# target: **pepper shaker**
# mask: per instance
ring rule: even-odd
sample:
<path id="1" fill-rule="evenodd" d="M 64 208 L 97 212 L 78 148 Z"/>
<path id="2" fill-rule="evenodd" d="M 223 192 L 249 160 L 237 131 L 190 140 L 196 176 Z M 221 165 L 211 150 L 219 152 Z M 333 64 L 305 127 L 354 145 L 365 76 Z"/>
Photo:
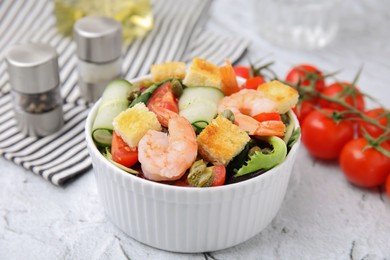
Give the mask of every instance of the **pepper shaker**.
<path id="1" fill-rule="evenodd" d="M 121 77 L 122 60 L 121 56 L 122 52 L 122 29 L 121 24 L 112 18 L 101 16 L 85 17 L 77 21 L 74 26 L 74 37 L 77 47 L 79 78 L 79 87 L 82 97 L 89 102 L 94 102 L 100 98 L 107 84 L 114 79 Z"/>
<path id="2" fill-rule="evenodd" d="M 60 86 L 58 62 L 58 55 L 55 49 L 49 45 L 37 43 L 27 43 L 25 44 L 15 45 L 6 55 L 11 87 L 11 93 L 13 97 L 13 105 L 18 128 L 23 134 L 31 136 L 45 136 L 53 133 L 59 130 L 63 125 L 63 119 L 62 100 L 60 92 Z"/>

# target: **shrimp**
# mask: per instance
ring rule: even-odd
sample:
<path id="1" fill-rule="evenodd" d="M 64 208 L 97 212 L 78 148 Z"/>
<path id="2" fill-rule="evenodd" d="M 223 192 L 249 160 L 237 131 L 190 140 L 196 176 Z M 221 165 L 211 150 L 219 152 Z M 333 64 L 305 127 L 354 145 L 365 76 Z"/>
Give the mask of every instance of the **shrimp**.
<path id="1" fill-rule="evenodd" d="M 144 176 L 150 180 L 159 181 L 171 181 L 180 179 L 195 160 L 197 155 L 198 147 L 194 130 L 188 120 L 180 116 L 169 119 L 168 126 L 169 136 L 165 133 L 153 130 L 149 130 L 142 138 L 139 143 L 138 150 L 138 158 L 141 165 Z"/>
<path id="2" fill-rule="evenodd" d="M 225 63 L 227 64 L 221 67 L 220 68 L 221 79 L 223 84 L 221 89 L 224 94 L 226 95 L 230 95 L 234 93 L 239 91 L 239 88 L 235 73 L 233 68 L 229 60 L 225 58 Z"/>
<path id="3" fill-rule="evenodd" d="M 224 97 L 220 102 L 218 108 L 218 112 L 221 113 L 225 110 L 228 109 L 232 111 L 235 117 L 234 123 L 244 130 L 249 132 L 250 135 L 267 136 L 283 136 L 285 130 L 285 126 L 283 122 L 274 120 L 259 122 L 252 117 L 261 113 L 268 112 L 273 112 L 277 111 L 277 104 L 272 100 L 268 98 L 258 91 L 249 89 L 243 89 L 229 96 Z"/>
<path id="4" fill-rule="evenodd" d="M 155 105 L 149 105 L 148 107 L 150 111 L 154 112 L 155 113 L 160 124 L 165 127 L 168 127 L 168 123 L 170 119 L 175 118 L 179 116 L 180 115 L 168 109 Z"/>
<path id="5" fill-rule="evenodd" d="M 265 96 L 261 92 L 251 89 L 243 89 L 229 96 L 224 97 L 219 103 L 218 112 L 220 113 L 227 109 L 231 110 L 234 113 L 240 113 L 251 116 L 251 117 L 264 112 L 276 112 L 277 105 L 274 101 L 270 99 Z"/>
<path id="6" fill-rule="evenodd" d="M 249 135 L 266 136 L 283 136 L 285 131 L 285 126 L 283 122 L 282 121 L 272 120 L 260 122 L 249 116 L 239 113 L 235 113 L 235 119 L 234 123 L 242 129 L 249 132 L 248 133 Z"/>

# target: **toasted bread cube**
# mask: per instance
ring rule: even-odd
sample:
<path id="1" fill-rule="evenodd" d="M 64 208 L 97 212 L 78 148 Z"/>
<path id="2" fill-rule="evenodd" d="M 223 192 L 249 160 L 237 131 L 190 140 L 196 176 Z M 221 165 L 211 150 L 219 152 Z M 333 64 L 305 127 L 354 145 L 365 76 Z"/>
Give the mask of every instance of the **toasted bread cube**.
<path id="1" fill-rule="evenodd" d="M 197 138 L 198 146 L 198 150 L 203 159 L 216 165 L 226 165 L 237 155 L 244 149 L 246 144 L 251 140 L 248 134 L 235 125 L 229 120 L 219 115 L 216 119 L 212 120 L 210 124 L 199 134 Z"/>
<path id="2" fill-rule="evenodd" d="M 277 105 L 277 110 L 281 115 L 287 112 L 297 104 L 299 96 L 298 91 L 293 88 L 279 81 L 275 80 L 270 82 L 265 83 L 259 86 L 257 90 L 263 93 L 267 97 L 274 101 Z"/>
<path id="3" fill-rule="evenodd" d="M 175 78 L 184 79 L 184 78 L 186 74 L 186 64 L 183 62 L 165 62 L 167 63 L 155 64 L 151 66 L 151 70 L 152 80 L 156 82 L 159 82 L 169 78 Z"/>
<path id="4" fill-rule="evenodd" d="M 156 115 L 147 108 L 144 103 L 138 103 L 133 107 L 127 109 L 114 118 L 113 123 L 113 127 L 116 132 L 123 140 L 126 143 L 131 147 L 137 147 L 139 142 L 148 130 L 153 129 L 151 130 L 161 131 L 161 126 L 157 119 Z"/>
<path id="5" fill-rule="evenodd" d="M 194 58 L 186 75 L 183 81 L 184 85 L 191 87 L 192 86 L 210 86 L 215 87 L 220 89 L 222 86 L 222 82 L 220 72 L 220 68 L 213 64 L 208 62 L 204 59 L 200 58 Z"/>

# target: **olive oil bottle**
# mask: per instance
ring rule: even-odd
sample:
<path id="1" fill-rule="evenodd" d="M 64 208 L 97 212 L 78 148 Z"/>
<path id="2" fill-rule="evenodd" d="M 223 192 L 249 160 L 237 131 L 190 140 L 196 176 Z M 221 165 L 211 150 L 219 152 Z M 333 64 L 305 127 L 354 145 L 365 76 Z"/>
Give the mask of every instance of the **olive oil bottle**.
<path id="1" fill-rule="evenodd" d="M 150 0 L 54 0 L 54 10 L 57 22 L 56 25 L 59 32 L 70 37 L 72 35 L 73 25 L 79 19 L 85 16 L 94 16 L 99 15 L 111 17 L 122 23 L 123 31 L 123 38 L 125 43 L 129 43 L 136 37 L 145 35 L 153 26 L 153 15 L 151 7 Z"/>

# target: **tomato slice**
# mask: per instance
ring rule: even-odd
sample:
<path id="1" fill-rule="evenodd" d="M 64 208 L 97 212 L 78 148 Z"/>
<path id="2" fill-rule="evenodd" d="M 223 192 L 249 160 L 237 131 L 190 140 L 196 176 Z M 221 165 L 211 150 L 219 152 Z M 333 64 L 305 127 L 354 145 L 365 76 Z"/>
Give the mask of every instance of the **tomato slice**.
<path id="1" fill-rule="evenodd" d="M 260 122 L 268 121 L 272 120 L 277 121 L 281 121 L 281 117 L 279 113 L 277 112 L 264 112 L 254 116 L 253 118 Z"/>
<path id="2" fill-rule="evenodd" d="M 185 173 L 181 178 L 175 181 L 172 185 L 176 186 L 187 187 L 193 187 L 188 183 L 187 179 L 188 175 L 188 173 Z"/>
<path id="3" fill-rule="evenodd" d="M 238 66 L 234 66 L 233 68 L 236 75 L 237 76 L 247 79 L 250 77 L 250 68 L 248 66 L 236 65 Z"/>
<path id="4" fill-rule="evenodd" d="M 165 108 L 176 113 L 180 112 L 179 111 L 177 102 L 175 97 L 170 87 L 172 83 L 168 81 L 154 91 L 152 95 L 147 104 L 147 106 L 151 111 L 155 112 L 153 108 L 155 106 Z"/>
<path id="5" fill-rule="evenodd" d="M 247 79 L 247 80 L 241 87 L 241 89 L 245 88 L 246 89 L 252 89 L 257 90 L 258 86 L 266 82 L 264 78 L 260 76 L 257 76 L 252 78 Z"/>
<path id="6" fill-rule="evenodd" d="M 130 167 L 134 165 L 138 160 L 138 152 L 137 148 L 130 148 L 123 140 L 114 130 L 113 134 L 111 150 L 112 160 L 126 167 Z"/>
<path id="7" fill-rule="evenodd" d="M 225 166 L 221 165 L 217 165 L 219 166 L 211 166 L 212 173 L 214 174 L 214 179 L 211 185 L 212 186 L 220 186 L 224 185 L 226 177 L 226 170 Z"/>

